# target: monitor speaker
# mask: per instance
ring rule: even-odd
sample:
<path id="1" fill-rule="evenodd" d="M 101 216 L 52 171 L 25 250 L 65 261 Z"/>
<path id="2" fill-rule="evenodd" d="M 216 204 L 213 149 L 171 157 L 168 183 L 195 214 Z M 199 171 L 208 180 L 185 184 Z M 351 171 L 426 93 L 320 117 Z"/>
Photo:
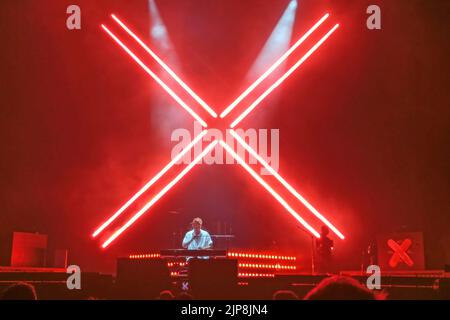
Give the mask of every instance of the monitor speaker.
<path id="1" fill-rule="evenodd" d="M 238 267 L 237 260 L 225 259 L 191 259 L 189 263 L 189 286 L 193 294 L 196 299 L 226 299 L 234 296 L 237 288 L 237 275 Z"/>
<path id="2" fill-rule="evenodd" d="M 45 267 L 46 265 L 47 239 L 47 235 L 38 234 L 36 233 L 14 232 L 13 235 L 12 245 L 11 260 L 11 267 Z"/>
<path id="3" fill-rule="evenodd" d="M 115 291 L 116 298 L 121 299 L 155 299 L 161 291 L 170 289 L 171 285 L 169 272 L 166 262 L 160 259 L 139 259 L 119 258 L 117 261 L 117 269 Z"/>

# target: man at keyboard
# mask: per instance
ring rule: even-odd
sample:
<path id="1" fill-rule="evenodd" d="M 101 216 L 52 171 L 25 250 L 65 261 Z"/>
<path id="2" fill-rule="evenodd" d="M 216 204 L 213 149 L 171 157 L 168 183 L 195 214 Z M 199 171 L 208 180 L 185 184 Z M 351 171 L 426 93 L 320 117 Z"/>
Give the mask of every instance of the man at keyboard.
<path id="1" fill-rule="evenodd" d="M 193 228 L 192 230 L 187 232 L 183 240 L 182 244 L 183 248 L 187 248 L 188 250 L 192 250 L 207 249 L 211 248 L 213 244 L 210 234 L 206 231 L 201 229 L 202 225 L 202 219 L 197 217 L 193 220 L 191 224 Z M 209 257 L 198 257 L 204 259 Z M 187 261 L 188 260 L 192 257 L 188 257 Z"/>

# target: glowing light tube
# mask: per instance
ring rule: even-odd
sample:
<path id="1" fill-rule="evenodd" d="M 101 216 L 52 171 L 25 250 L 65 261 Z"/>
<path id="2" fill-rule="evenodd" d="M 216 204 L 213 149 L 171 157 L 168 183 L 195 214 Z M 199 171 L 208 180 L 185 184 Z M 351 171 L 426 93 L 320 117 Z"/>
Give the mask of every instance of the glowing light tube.
<path id="1" fill-rule="evenodd" d="M 220 145 L 235 158 L 242 167 L 259 183 L 288 211 L 295 219 L 299 222 L 310 232 L 317 238 L 320 238 L 320 234 L 310 225 L 294 210 L 290 207 L 284 199 L 263 180 L 255 171 L 251 169 L 239 155 L 229 146 L 221 139 Z"/>
<path id="2" fill-rule="evenodd" d="M 122 41 L 118 39 L 116 35 L 111 32 L 106 26 L 102 24 L 101 26 L 105 32 L 107 32 L 110 37 L 125 51 L 131 56 L 134 61 L 160 85 L 175 101 L 193 117 L 204 127 L 206 128 L 207 126 L 206 122 L 197 114 L 171 89 L 153 72 L 125 45 Z"/>
<path id="3" fill-rule="evenodd" d="M 95 238 L 99 234 L 115 220 L 138 198 L 152 186 L 156 182 L 169 170 L 186 154 L 207 134 L 207 130 L 204 130 L 175 157 L 160 171 L 150 180 L 135 194 L 118 210 L 106 221 L 97 229 L 95 231 L 91 236 Z"/>
<path id="4" fill-rule="evenodd" d="M 220 114 L 220 117 L 223 118 L 227 115 L 247 96 L 278 67 L 310 36 L 329 16 L 328 12 L 311 28 L 285 53 L 264 73 L 251 85 L 234 101 Z"/>
<path id="5" fill-rule="evenodd" d="M 130 219 L 110 236 L 103 244 L 101 248 L 105 248 L 125 231 L 145 213 L 149 209 L 163 196 L 180 180 L 197 164 L 200 160 L 214 148 L 218 142 L 216 140 L 211 143 L 184 169 L 156 195 L 141 209 Z"/>
<path id="6" fill-rule="evenodd" d="M 231 128 L 233 128 L 239 123 L 255 108 L 276 88 L 280 85 L 299 67 L 311 56 L 311 54 L 319 48 L 339 26 L 337 23 L 332 29 L 311 48 L 304 56 L 270 87 L 251 104 L 248 108 L 231 123 Z"/>
<path id="7" fill-rule="evenodd" d="M 163 61 L 130 29 L 115 15 L 113 13 L 111 16 L 130 36 L 137 41 L 142 48 L 153 57 L 164 70 L 169 73 L 170 76 L 194 99 L 209 113 L 212 117 L 217 118 L 217 113 L 205 102 L 187 85 L 184 81 L 180 79 L 176 73 Z"/>
<path id="8" fill-rule="evenodd" d="M 327 226 L 340 238 L 343 239 L 345 238 L 343 234 L 332 224 L 319 212 L 303 197 L 282 177 L 248 144 L 231 128 L 230 133 L 236 140 L 242 146 L 263 165 L 265 169 L 269 172 L 293 195 L 311 212 Z"/>

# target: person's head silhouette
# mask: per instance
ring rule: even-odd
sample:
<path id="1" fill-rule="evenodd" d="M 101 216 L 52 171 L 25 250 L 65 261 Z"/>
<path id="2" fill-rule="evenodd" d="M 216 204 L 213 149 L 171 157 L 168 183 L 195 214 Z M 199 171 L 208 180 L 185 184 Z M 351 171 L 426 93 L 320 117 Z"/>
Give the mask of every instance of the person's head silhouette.
<path id="1" fill-rule="evenodd" d="M 19 282 L 14 284 L 13 284 L 5 289 L 2 295 L 1 299 L 4 300 L 37 300 L 37 297 L 34 286 L 30 284 L 23 282 Z"/>

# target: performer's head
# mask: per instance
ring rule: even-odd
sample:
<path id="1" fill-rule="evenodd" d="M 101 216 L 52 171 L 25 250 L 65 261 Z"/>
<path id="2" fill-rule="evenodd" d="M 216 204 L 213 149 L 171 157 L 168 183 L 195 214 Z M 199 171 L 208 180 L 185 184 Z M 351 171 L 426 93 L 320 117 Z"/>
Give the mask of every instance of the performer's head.
<path id="1" fill-rule="evenodd" d="M 327 226 L 323 225 L 321 228 L 321 235 L 326 236 L 329 234 L 329 228 Z"/>
<path id="2" fill-rule="evenodd" d="M 194 218 L 192 222 L 192 226 L 195 232 L 199 232 L 201 230 L 202 224 L 202 219 L 198 217 L 196 218 Z"/>

